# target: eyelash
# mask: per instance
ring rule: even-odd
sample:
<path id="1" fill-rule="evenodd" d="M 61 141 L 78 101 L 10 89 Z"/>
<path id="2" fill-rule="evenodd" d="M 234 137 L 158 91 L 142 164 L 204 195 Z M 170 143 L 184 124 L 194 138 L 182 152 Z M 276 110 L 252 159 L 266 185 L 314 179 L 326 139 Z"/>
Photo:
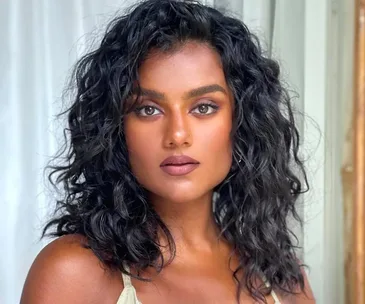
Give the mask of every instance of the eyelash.
<path id="1" fill-rule="evenodd" d="M 208 102 L 202 102 L 194 107 L 193 110 L 197 109 L 202 106 L 207 106 L 213 109 L 213 112 L 208 114 L 199 114 L 197 115 L 204 116 L 208 116 L 214 114 L 219 108 L 219 106 L 214 103 Z M 142 110 L 148 108 L 152 108 L 161 112 L 163 112 L 156 107 L 151 105 L 145 105 L 136 108 L 135 111 L 136 114 L 141 117 L 151 117 L 156 115 L 157 114 L 147 115 L 141 115 Z"/>

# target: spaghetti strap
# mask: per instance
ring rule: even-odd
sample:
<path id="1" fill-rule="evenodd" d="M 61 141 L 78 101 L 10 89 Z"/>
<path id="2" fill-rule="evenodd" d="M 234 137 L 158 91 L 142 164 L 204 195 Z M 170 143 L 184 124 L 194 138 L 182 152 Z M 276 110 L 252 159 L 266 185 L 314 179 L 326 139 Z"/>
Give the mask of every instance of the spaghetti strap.
<path id="1" fill-rule="evenodd" d="M 274 304 L 281 304 L 281 303 L 277 295 L 273 289 L 272 289 L 270 293 L 270 294 L 274 301 Z M 266 286 L 266 287 L 270 288 L 271 286 L 269 282 L 267 280 L 265 276 L 261 277 L 263 278 L 264 283 Z"/>
<path id="2" fill-rule="evenodd" d="M 133 285 L 132 284 L 130 276 L 122 272 L 122 276 L 124 287 L 117 301 L 117 304 L 143 304 L 138 300 L 137 296 L 136 291 Z M 128 265 L 124 264 L 125 271 L 130 273 L 130 269 Z"/>
<path id="3" fill-rule="evenodd" d="M 124 287 L 125 288 L 129 287 L 133 287 L 132 285 L 130 276 L 123 273 L 122 272 L 122 276 Z M 125 265 L 125 270 L 128 272 L 130 272 L 130 269 L 128 265 Z"/>
<path id="4" fill-rule="evenodd" d="M 272 290 L 271 293 L 272 298 L 274 299 L 274 303 L 276 304 L 280 304 L 280 302 L 274 290 Z"/>

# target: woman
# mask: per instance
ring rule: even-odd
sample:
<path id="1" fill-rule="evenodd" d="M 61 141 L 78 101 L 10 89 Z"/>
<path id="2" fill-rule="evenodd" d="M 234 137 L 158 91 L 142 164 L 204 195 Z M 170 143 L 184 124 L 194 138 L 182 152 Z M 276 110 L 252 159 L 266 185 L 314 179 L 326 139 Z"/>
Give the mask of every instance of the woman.
<path id="1" fill-rule="evenodd" d="M 287 93 L 279 80 L 279 68 L 276 62 L 264 57 L 256 39 L 242 22 L 193 1 L 150 0 L 139 4 L 129 14 L 115 19 L 109 27 L 98 49 L 82 58 L 75 69 L 77 91 L 74 102 L 68 111 L 70 145 L 66 165 L 53 167 L 53 173 L 66 189 L 66 198 L 58 203 L 58 210 L 63 212 L 45 226 L 44 235 L 53 227 L 57 228 L 50 234 L 59 237 L 42 250 L 32 266 L 24 287 L 21 304 L 61 303 L 117 303 L 121 304 L 190 303 L 314 303 L 310 288 L 295 254 L 295 248 L 287 222 L 289 214 L 300 221 L 294 203 L 303 191 L 301 180 L 306 181 L 302 162 L 298 158 L 299 139 Z"/>

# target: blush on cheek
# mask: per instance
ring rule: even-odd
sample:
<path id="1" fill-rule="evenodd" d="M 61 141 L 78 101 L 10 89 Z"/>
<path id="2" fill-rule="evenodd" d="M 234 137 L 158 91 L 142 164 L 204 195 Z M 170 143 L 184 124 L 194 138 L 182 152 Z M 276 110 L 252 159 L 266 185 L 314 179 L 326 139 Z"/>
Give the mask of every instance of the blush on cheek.
<path id="1" fill-rule="evenodd" d="M 222 179 L 224 179 L 228 173 L 231 167 L 232 163 L 232 142 L 230 138 L 229 134 L 225 134 L 219 133 L 221 134 L 216 134 L 209 138 L 205 138 L 202 146 L 205 150 L 206 160 L 209 160 L 210 174 L 219 174 Z"/>
<path id="2" fill-rule="evenodd" d="M 203 147 L 209 151 L 216 154 L 227 153 L 231 153 L 232 149 L 232 142 L 230 133 L 232 129 L 226 125 L 222 125 L 220 126 L 216 126 L 215 128 L 211 128 L 205 132 L 201 134 L 199 139 Z"/>

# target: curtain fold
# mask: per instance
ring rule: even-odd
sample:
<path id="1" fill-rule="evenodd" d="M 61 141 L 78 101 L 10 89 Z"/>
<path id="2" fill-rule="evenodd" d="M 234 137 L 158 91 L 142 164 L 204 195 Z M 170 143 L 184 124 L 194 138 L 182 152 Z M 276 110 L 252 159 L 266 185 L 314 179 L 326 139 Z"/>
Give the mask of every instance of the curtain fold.
<path id="1" fill-rule="evenodd" d="M 106 1 L 58 0 L 54 1 L 42 0 L 9 0 L 2 2 L 0 12 L 0 32 L 3 38 L 3 44 L 0 50 L 0 66 L 3 72 L 0 82 L 0 184 L 2 220 L 0 256 L 0 303 L 18 303 L 23 284 L 30 265 L 41 248 L 45 245 L 45 241 L 39 241 L 41 229 L 47 217 L 54 209 L 54 196 L 45 179 L 43 170 L 50 158 L 59 149 L 62 138 L 62 124 L 54 116 L 59 113 L 63 104 L 61 97 L 71 66 L 92 41 L 97 39 L 99 32 L 95 29 L 102 26 L 120 8 L 120 1 Z"/>

